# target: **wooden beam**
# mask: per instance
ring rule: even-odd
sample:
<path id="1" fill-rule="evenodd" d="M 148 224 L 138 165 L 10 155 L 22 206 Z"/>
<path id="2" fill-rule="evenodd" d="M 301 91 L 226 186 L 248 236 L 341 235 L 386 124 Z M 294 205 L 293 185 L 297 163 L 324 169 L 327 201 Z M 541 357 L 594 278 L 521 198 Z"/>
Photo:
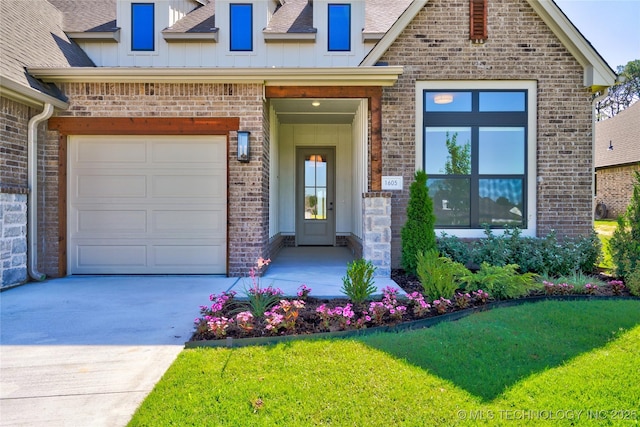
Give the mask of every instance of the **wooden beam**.
<path id="1" fill-rule="evenodd" d="M 381 191 L 382 179 L 382 110 L 381 105 L 382 101 L 381 96 L 370 97 L 371 126 L 371 191 Z"/>
<path id="2" fill-rule="evenodd" d="M 239 117 L 219 118 L 179 118 L 169 117 L 165 118 L 104 117 L 54 117 L 49 120 L 49 130 L 56 130 L 65 135 L 197 135 L 225 135 L 230 131 L 238 131 L 240 122 Z"/>
<path id="3" fill-rule="evenodd" d="M 354 86 L 325 86 L 267 86 L 265 89 L 265 96 L 268 98 L 369 98 L 382 95 L 382 87 Z"/>

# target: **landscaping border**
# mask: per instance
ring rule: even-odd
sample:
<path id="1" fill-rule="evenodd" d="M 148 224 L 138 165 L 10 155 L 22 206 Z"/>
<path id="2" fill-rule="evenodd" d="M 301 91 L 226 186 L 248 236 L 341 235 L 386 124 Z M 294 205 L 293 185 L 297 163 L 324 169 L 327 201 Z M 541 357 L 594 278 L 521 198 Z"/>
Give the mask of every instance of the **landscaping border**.
<path id="1" fill-rule="evenodd" d="M 564 301 L 589 300 L 609 300 L 613 299 L 628 300 L 636 300 L 640 301 L 640 297 L 628 296 L 605 296 L 583 295 L 563 295 L 549 296 L 539 296 L 491 302 L 483 305 L 417 320 L 399 323 L 395 325 L 375 327 L 360 329 L 308 334 L 270 336 L 262 337 L 240 338 L 227 337 L 227 339 L 191 341 L 185 343 L 185 349 L 213 347 L 236 348 L 258 345 L 269 345 L 293 341 L 317 339 L 342 338 L 347 338 L 372 334 L 376 333 L 397 332 L 416 329 L 428 328 L 446 321 L 455 321 L 475 313 L 487 311 L 498 308 L 517 306 L 525 304 L 551 300 Z"/>

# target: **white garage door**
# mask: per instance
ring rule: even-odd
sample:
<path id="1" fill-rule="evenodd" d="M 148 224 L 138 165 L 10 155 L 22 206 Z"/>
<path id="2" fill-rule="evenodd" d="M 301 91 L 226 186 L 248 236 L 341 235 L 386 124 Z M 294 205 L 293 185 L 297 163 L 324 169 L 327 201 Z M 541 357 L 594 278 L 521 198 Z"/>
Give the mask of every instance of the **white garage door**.
<path id="1" fill-rule="evenodd" d="M 68 270 L 71 274 L 226 274 L 226 205 L 227 199 L 226 136 L 74 136 L 69 138 L 68 215 Z"/>

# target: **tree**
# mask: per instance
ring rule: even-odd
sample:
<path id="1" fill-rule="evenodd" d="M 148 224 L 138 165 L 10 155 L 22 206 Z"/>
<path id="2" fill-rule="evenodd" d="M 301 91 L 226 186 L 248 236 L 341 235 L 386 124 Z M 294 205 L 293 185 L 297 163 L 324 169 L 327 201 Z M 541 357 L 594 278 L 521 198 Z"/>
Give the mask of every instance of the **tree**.
<path id="1" fill-rule="evenodd" d="M 640 172 L 635 171 L 632 197 L 627 209 L 626 213 L 618 218 L 618 225 L 610 240 L 610 246 L 613 260 L 616 267 L 616 273 L 621 277 L 625 278 L 636 270 L 640 268 Z"/>
<path id="2" fill-rule="evenodd" d="M 427 176 L 425 172 L 421 170 L 415 173 L 415 180 L 410 186 L 410 194 L 407 209 L 407 220 L 401 231 L 402 247 L 401 263 L 406 272 L 412 274 L 416 274 L 417 256 L 419 252 L 426 253 L 431 250 L 437 249 L 435 230 L 435 216 L 433 210 L 433 203 L 429 195 L 429 191 L 427 185 Z"/>
<path id="3" fill-rule="evenodd" d="M 471 171 L 471 166 L 470 143 L 468 142 L 463 145 L 457 145 L 457 139 L 458 133 L 456 132 L 450 137 L 447 131 L 445 141 L 448 152 L 447 160 L 445 166 L 445 173 L 453 175 L 468 175 Z"/>
<path id="4" fill-rule="evenodd" d="M 627 63 L 626 66 L 619 66 L 617 71 L 620 76 L 622 81 L 609 88 L 608 95 L 596 104 L 597 120 L 603 120 L 614 116 L 640 99 L 640 60 L 635 60 Z"/>

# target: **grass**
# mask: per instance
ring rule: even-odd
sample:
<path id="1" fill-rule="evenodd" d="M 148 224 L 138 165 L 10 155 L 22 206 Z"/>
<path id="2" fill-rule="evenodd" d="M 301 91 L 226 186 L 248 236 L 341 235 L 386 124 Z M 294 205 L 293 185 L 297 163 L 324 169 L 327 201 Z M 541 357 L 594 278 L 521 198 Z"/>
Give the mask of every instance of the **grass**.
<path id="1" fill-rule="evenodd" d="M 612 270 L 614 267 L 609 248 L 609 241 L 614 232 L 617 227 L 617 221 L 609 219 L 610 220 L 594 220 L 594 228 L 602 245 L 602 253 L 603 257 L 599 266 L 600 267 L 607 270 Z"/>
<path id="2" fill-rule="evenodd" d="M 548 301 L 479 313 L 455 322 L 441 324 L 432 328 L 393 334 L 377 334 L 349 340 L 309 340 L 269 346 L 232 349 L 196 349 L 183 351 L 133 417 L 130 426 L 199 425 L 233 426 L 314 425 L 420 426 L 429 425 L 527 425 L 538 425 L 551 411 L 556 415 L 548 425 L 593 425 L 595 418 L 611 425 L 634 425 L 640 417 L 638 402 L 640 398 L 640 300 L 590 300 L 586 301 Z"/>

